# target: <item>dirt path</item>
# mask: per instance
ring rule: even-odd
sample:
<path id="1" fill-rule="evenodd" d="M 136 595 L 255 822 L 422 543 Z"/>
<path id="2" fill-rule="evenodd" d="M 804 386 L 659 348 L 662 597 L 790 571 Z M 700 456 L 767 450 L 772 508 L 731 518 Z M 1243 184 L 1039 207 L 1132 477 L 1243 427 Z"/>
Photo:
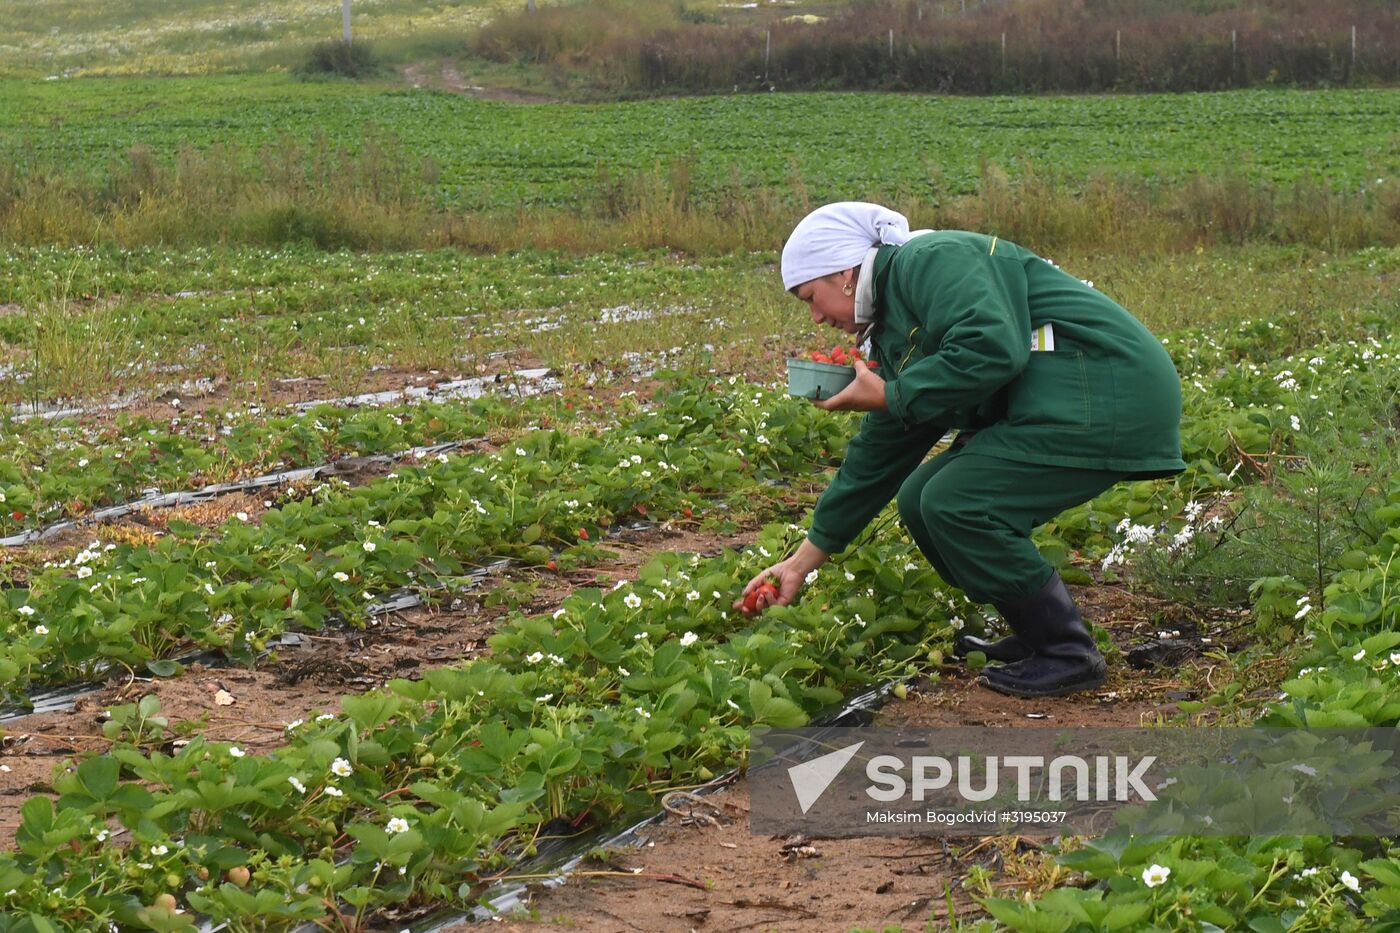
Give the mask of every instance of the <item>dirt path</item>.
<path id="1" fill-rule="evenodd" d="M 406 66 L 402 71 L 403 80 L 412 87 L 446 91 L 483 100 L 522 104 L 547 103 L 557 102 L 557 99 L 544 94 L 509 88 L 479 86 L 470 84 L 451 62 L 436 63 L 417 63 Z"/>

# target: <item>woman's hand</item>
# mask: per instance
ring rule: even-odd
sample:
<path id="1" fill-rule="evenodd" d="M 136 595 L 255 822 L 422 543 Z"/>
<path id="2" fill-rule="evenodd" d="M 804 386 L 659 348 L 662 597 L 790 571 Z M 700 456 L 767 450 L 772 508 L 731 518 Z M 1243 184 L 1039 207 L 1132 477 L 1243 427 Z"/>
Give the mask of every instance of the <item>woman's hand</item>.
<path id="1" fill-rule="evenodd" d="M 887 409 L 885 394 L 885 382 L 869 368 L 863 360 L 857 360 L 853 363 L 856 374 L 855 380 L 843 390 L 827 400 L 813 402 L 816 406 L 829 411 L 854 411 L 859 412 L 882 411 Z"/>
<path id="2" fill-rule="evenodd" d="M 740 599 L 735 601 L 732 607 L 747 616 L 757 615 L 773 605 L 789 605 L 794 602 L 809 573 L 825 562 L 829 554 L 807 541 L 803 541 L 794 554 L 757 574 L 746 586 Z M 762 585 L 771 580 L 776 584 L 776 593 Z M 754 600 L 745 607 L 750 594 L 754 594 Z"/>
<path id="3" fill-rule="evenodd" d="M 759 573 L 747 584 L 740 599 L 735 601 L 732 607 L 746 616 L 753 616 L 761 613 L 772 605 L 789 605 L 795 600 L 805 578 L 805 573 L 799 574 L 790 566 L 791 558 L 772 566 Z"/>

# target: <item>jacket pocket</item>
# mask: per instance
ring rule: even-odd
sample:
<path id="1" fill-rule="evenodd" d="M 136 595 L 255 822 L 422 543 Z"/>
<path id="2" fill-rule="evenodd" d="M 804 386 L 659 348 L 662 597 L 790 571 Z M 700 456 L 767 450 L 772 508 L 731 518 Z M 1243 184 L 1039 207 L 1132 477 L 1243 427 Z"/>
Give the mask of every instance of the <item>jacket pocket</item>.
<path id="1" fill-rule="evenodd" d="M 1086 432 L 1095 429 L 1087 361 L 1081 351 L 1057 351 L 1031 353 L 1026 368 L 1008 387 L 1006 421 L 1013 426 L 1052 427 L 1059 431 Z"/>

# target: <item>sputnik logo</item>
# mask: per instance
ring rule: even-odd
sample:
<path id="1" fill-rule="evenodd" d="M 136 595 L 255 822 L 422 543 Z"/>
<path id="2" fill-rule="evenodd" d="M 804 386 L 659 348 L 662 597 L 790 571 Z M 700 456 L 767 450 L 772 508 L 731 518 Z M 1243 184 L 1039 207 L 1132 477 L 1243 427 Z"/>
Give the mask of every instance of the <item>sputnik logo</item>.
<path id="1" fill-rule="evenodd" d="M 866 743 L 862 741 L 795 766 L 789 768 L 788 773 L 804 816 L 841 772 L 854 755 Z"/>

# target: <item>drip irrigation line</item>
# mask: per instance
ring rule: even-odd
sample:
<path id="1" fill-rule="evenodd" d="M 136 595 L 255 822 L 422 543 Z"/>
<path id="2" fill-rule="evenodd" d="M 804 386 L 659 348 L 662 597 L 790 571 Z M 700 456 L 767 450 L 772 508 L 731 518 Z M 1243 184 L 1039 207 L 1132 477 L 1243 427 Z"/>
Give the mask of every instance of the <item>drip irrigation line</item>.
<path id="1" fill-rule="evenodd" d="M 447 399 L 462 397 L 475 398 L 486 394 L 488 387 L 499 386 L 506 389 L 513 389 L 520 394 L 538 395 L 559 391 L 564 385 L 556 378 L 550 378 L 552 371 L 549 367 L 514 371 L 509 374 L 501 374 L 448 381 L 430 386 L 407 386 L 401 389 L 347 396 L 329 400 L 320 400 L 294 403 L 291 407 L 296 410 L 306 411 L 321 405 L 364 406 L 377 406 L 402 401 L 425 401 L 441 398 Z M 525 391 L 521 389 L 520 379 L 539 384 Z"/>
<path id="2" fill-rule="evenodd" d="M 563 382 L 549 377 L 553 370 L 546 368 L 518 370 L 494 375 L 447 381 L 430 386 L 406 386 L 402 389 L 293 403 L 290 407 L 301 412 L 322 405 L 377 406 L 402 401 L 420 401 L 438 398 L 477 397 L 485 394 L 490 386 L 510 387 L 520 391 L 518 380 L 529 380 L 543 383 L 539 388 L 532 387 L 528 395 L 559 391 Z M 45 407 L 37 403 L 22 403 L 12 406 L 8 416 L 18 421 L 34 419 L 50 420 L 122 410 L 142 400 L 143 394 L 133 392 L 110 397 L 107 401 L 69 407 Z M 214 380 L 205 378 L 186 383 L 169 391 L 187 392 L 215 388 Z"/>
<path id="3" fill-rule="evenodd" d="M 0 539 L 0 547 L 17 547 L 48 540 L 67 530 L 108 522 L 144 510 L 177 507 L 206 501 L 220 496 L 306 481 L 370 466 L 389 465 L 408 457 L 421 458 L 482 442 L 484 437 L 412 448 L 393 454 L 377 454 L 341 458 L 319 465 L 276 472 L 233 482 L 212 484 L 193 491 L 169 492 L 151 489 L 138 499 L 121 504 L 100 509 L 80 518 L 60 521 L 45 527 Z"/>
<path id="4" fill-rule="evenodd" d="M 144 396 L 139 391 L 109 396 L 106 401 L 61 408 L 62 399 L 50 406 L 38 402 L 22 403 L 10 406 L 9 416 L 18 422 L 36 419 L 51 421 L 66 417 L 73 417 L 104 412 L 119 411 L 140 402 Z M 203 378 L 172 388 L 168 387 L 165 391 L 186 393 L 205 389 L 212 390 L 215 385 L 213 379 Z"/>

